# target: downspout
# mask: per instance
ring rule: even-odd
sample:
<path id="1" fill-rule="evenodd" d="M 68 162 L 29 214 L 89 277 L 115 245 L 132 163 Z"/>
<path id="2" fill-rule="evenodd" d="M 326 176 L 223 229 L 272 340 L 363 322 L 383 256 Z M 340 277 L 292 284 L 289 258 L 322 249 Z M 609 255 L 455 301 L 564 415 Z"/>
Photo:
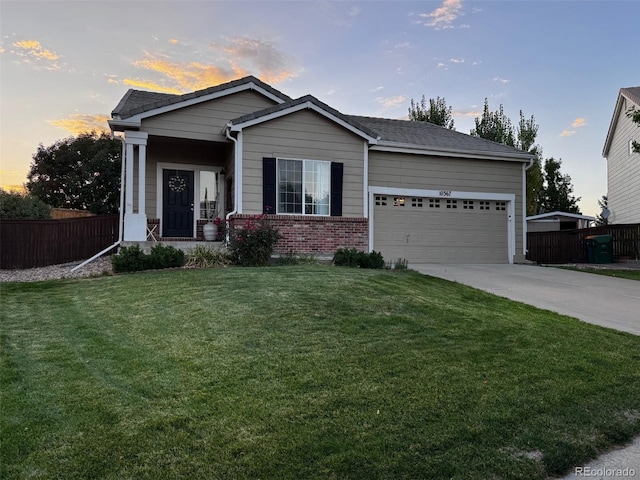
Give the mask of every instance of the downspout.
<path id="1" fill-rule="evenodd" d="M 113 139 L 117 139 L 122 143 L 121 164 L 120 200 L 119 209 L 118 239 L 115 243 L 101 251 L 92 257 L 88 259 L 71 269 L 71 272 L 75 272 L 87 264 L 91 262 L 117 246 L 123 241 L 123 225 L 124 211 L 123 207 L 124 203 L 124 185 L 123 185 L 125 170 L 125 156 L 126 142 L 121 136 L 115 136 L 112 132 L 111 137 Z"/>
<path id="2" fill-rule="evenodd" d="M 239 153 L 238 150 L 238 143 L 237 139 L 230 135 L 231 123 L 228 123 L 225 130 L 225 134 L 227 139 L 231 140 L 234 144 L 234 174 L 235 178 L 234 183 L 234 209 L 225 216 L 225 221 L 227 226 L 230 227 L 230 217 L 237 213 L 238 197 L 238 174 L 239 170 L 242 166 L 238 164 Z M 226 228 L 226 232 L 225 237 L 227 244 L 229 241 L 229 235 L 230 228 Z"/>

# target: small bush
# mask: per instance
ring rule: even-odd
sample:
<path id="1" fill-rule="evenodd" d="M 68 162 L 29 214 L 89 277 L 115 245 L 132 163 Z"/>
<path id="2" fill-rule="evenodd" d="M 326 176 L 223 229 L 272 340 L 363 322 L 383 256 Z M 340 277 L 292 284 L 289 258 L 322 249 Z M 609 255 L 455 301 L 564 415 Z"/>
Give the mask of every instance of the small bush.
<path id="1" fill-rule="evenodd" d="M 137 244 L 132 246 L 120 248 L 118 253 L 111 257 L 112 266 L 114 273 L 139 271 L 147 269 L 146 255 Z"/>
<path id="2" fill-rule="evenodd" d="M 358 267 L 363 268 L 380 269 L 384 268 L 385 264 L 383 257 L 381 253 L 373 251 L 369 253 L 363 252 L 353 248 L 342 248 L 337 250 L 334 256 L 334 264 L 338 266 Z"/>
<path id="3" fill-rule="evenodd" d="M 228 266 L 231 262 L 227 253 L 225 250 L 211 248 L 207 246 L 197 245 L 194 249 L 188 256 L 186 265 L 189 267 L 198 268 L 220 268 Z"/>
<path id="4" fill-rule="evenodd" d="M 183 251 L 170 246 L 164 246 L 160 244 L 153 247 L 150 255 L 145 254 L 138 245 L 120 248 L 119 252 L 111 257 L 112 266 L 115 273 L 140 271 L 150 269 L 159 269 L 179 267 L 183 266 L 185 261 L 185 256 Z"/>
<path id="5" fill-rule="evenodd" d="M 341 248 L 336 251 L 333 261 L 335 265 L 339 266 L 358 267 L 359 265 L 360 259 L 364 252 L 362 252 L 354 248 Z"/>
<path id="6" fill-rule="evenodd" d="M 155 245 L 157 246 L 152 247 L 150 255 L 146 259 L 148 269 L 158 269 L 182 267 L 185 262 L 185 255 L 183 251 L 172 246 L 164 246 L 161 244 Z"/>
<path id="7" fill-rule="evenodd" d="M 243 226 L 237 226 L 231 230 L 229 237 L 229 242 L 228 246 L 230 258 L 234 264 L 242 266 L 264 266 L 268 264 L 277 242 L 281 237 L 277 229 L 273 228 L 264 218 L 264 215 L 258 215 L 247 220 Z"/>
<path id="8" fill-rule="evenodd" d="M 395 260 L 393 269 L 398 270 L 406 270 L 408 267 L 408 262 L 405 258 L 400 258 Z"/>
<path id="9" fill-rule="evenodd" d="M 318 259 L 313 255 L 296 255 L 292 250 L 286 254 L 279 257 L 277 261 L 277 265 L 283 266 L 284 265 L 318 265 Z"/>

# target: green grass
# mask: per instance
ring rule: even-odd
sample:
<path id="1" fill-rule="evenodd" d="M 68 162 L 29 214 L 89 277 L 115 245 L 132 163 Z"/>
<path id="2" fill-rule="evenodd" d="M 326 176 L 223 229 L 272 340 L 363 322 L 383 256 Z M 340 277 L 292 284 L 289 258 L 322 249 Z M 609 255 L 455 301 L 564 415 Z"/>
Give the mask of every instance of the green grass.
<path id="1" fill-rule="evenodd" d="M 7 479 L 142 479 L 328 479 L 542 479 L 562 472 L 640 433 L 640 337 L 586 324 L 456 284 L 410 272 L 370 271 L 323 266 L 300 266 L 155 272 L 89 279 L 2 285 L 1 338 L 0 478 Z"/>
<path id="2" fill-rule="evenodd" d="M 568 267 L 564 266 L 562 267 L 558 267 L 564 269 L 608 276 L 640 281 L 640 270 L 630 270 L 602 268 L 582 267 L 577 268 L 573 267 Z"/>

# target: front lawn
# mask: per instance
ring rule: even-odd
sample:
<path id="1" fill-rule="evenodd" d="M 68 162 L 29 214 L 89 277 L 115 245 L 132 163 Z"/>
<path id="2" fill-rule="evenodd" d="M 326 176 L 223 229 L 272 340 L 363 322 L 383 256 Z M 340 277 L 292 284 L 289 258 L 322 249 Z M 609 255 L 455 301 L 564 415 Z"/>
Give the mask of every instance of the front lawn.
<path id="1" fill-rule="evenodd" d="M 348 479 L 540 479 L 559 474 L 640 432 L 640 337 L 604 329 L 456 284 L 406 271 L 372 271 L 324 266 L 307 266 L 156 272 L 90 279 L 1 285 L 1 409 L 0 477 L 46 479 L 174 479 Z"/>

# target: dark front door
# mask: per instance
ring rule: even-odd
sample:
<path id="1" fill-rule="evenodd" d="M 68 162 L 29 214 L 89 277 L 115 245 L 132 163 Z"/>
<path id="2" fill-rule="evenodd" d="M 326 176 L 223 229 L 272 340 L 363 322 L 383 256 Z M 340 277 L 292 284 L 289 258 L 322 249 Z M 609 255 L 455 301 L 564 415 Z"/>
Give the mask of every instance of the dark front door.
<path id="1" fill-rule="evenodd" d="M 194 207 L 194 171 L 163 169 L 163 237 L 193 237 Z"/>

